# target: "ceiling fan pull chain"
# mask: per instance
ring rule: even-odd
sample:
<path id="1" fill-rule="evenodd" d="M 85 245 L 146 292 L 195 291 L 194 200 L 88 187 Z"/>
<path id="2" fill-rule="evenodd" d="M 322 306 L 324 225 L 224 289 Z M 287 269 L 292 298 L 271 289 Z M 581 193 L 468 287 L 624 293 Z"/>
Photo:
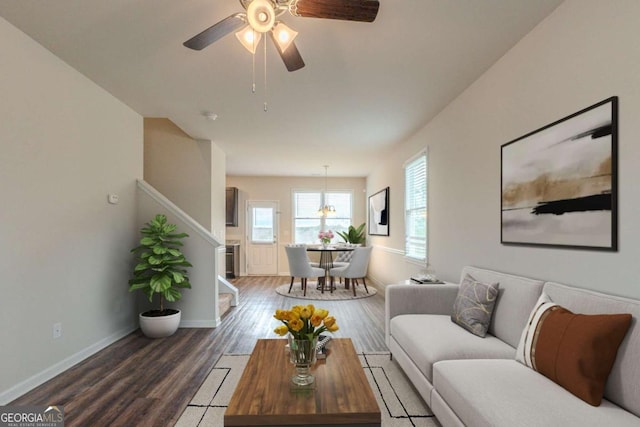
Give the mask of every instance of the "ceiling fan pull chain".
<path id="1" fill-rule="evenodd" d="M 264 112 L 267 112 L 268 108 L 267 105 L 267 47 L 266 38 L 265 36 L 264 49 Z"/>
<path id="2" fill-rule="evenodd" d="M 252 30 L 252 31 L 254 35 L 252 42 L 253 46 L 252 57 L 252 92 L 254 95 L 256 91 L 255 74 L 255 53 L 256 49 L 255 42 L 255 30 Z"/>

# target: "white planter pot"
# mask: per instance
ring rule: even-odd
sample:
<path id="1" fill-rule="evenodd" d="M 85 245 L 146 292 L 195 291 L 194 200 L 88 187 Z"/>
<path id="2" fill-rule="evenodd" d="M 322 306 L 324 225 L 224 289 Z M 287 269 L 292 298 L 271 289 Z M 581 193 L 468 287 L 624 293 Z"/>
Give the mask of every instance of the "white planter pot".
<path id="1" fill-rule="evenodd" d="M 144 312 L 139 315 L 139 319 L 140 327 L 145 336 L 152 338 L 161 338 L 170 336 L 176 332 L 180 323 L 181 317 L 181 311 L 177 309 L 177 313 L 165 316 L 151 317 L 147 316 L 143 316 Z"/>

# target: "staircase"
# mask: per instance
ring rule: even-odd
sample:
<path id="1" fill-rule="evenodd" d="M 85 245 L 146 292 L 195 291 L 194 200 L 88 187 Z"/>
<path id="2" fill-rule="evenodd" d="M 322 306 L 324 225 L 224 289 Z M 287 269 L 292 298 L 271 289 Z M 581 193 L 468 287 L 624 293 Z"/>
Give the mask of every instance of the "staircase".
<path id="1" fill-rule="evenodd" d="M 238 305 L 239 297 L 239 290 L 223 277 L 220 275 L 218 275 L 218 284 L 219 288 L 218 299 L 219 315 L 221 319 L 224 315 L 230 308 Z"/>
<path id="2" fill-rule="evenodd" d="M 198 328 L 202 327 L 207 328 L 218 327 L 221 315 L 231 307 L 238 304 L 238 290 L 218 274 L 221 262 L 221 251 L 225 251 L 225 246 L 209 231 L 145 181 L 139 179 L 136 184 L 139 190 L 138 205 L 138 220 L 141 224 L 158 213 L 165 213 L 170 221 L 177 224 L 179 228 L 191 235 L 184 244 L 191 254 L 190 259 L 198 260 L 190 270 L 189 275 L 193 287 L 189 292 L 190 298 L 182 300 L 176 304 L 176 308 L 180 308 L 183 312 L 180 327 Z M 206 301 L 212 301 L 214 304 L 207 304 Z"/>
<path id="3" fill-rule="evenodd" d="M 219 312 L 220 318 L 224 317 L 228 310 L 230 310 L 232 306 L 233 294 L 229 293 L 221 293 L 217 295 L 219 295 L 218 302 Z"/>

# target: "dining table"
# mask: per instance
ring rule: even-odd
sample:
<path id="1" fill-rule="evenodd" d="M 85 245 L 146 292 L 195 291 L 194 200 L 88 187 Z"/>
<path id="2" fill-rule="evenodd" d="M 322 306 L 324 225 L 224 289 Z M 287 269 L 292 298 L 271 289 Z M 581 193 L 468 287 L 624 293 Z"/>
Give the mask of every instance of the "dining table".
<path id="1" fill-rule="evenodd" d="M 328 283 L 329 275 L 330 270 L 333 268 L 333 253 L 340 252 L 349 251 L 353 251 L 356 247 L 351 245 L 330 244 L 328 245 L 321 245 L 307 246 L 307 252 L 320 252 L 319 267 L 325 270 L 325 284 Z M 348 282 L 345 282 L 345 288 L 348 289 L 349 287 Z M 331 291 L 335 289 L 330 289 Z"/>

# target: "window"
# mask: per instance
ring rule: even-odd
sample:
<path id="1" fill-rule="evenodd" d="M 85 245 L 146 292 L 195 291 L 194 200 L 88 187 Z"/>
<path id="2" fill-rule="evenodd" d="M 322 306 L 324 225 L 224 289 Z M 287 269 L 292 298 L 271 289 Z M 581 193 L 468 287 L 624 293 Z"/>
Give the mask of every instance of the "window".
<path id="1" fill-rule="evenodd" d="M 405 236 L 405 255 L 410 258 L 421 261 L 425 261 L 427 256 L 427 158 L 426 153 L 421 153 L 415 158 L 409 161 L 405 165 L 405 225 L 406 229 Z"/>
<path id="2" fill-rule="evenodd" d="M 252 243 L 273 243 L 275 234 L 273 225 L 274 223 L 274 210 L 271 208 L 267 208 L 255 207 L 253 210 L 252 221 L 253 221 L 251 230 L 252 234 L 251 239 Z"/>
<path id="3" fill-rule="evenodd" d="M 339 241 L 340 239 L 337 232 L 347 231 L 352 222 L 352 191 L 328 191 L 330 192 L 307 190 L 295 190 L 293 196 L 293 207 L 294 243 L 299 244 L 307 244 L 318 243 L 318 232 L 321 230 L 332 230 L 335 236 L 333 241 Z M 318 208 L 325 204 L 333 205 L 336 210 L 336 215 L 328 217 L 322 217 L 318 215 Z"/>
<path id="4" fill-rule="evenodd" d="M 296 191 L 294 194 L 294 206 L 293 210 L 294 216 L 294 243 L 311 243 L 316 241 L 318 233 L 321 229 L 321 218 L 317 215 L 317 211 L 322 202 L 322 193 L 318 192 L 302 191 Z"/>
<path id="5" fill-rule="evenodd" d="M 325 222 L 325 230 L 332 230 L 335 236 L 333 242 L 341 241 L 342 239 L 338 236 L 337 232 L 348 232 L 348 228 L 352 223 L 352 195 L 350 191 L 344 191 L 340 192 L 326 192 L 326 200 L 327 204 L 335 206 L 336 214 L 323 219 Z"/>

